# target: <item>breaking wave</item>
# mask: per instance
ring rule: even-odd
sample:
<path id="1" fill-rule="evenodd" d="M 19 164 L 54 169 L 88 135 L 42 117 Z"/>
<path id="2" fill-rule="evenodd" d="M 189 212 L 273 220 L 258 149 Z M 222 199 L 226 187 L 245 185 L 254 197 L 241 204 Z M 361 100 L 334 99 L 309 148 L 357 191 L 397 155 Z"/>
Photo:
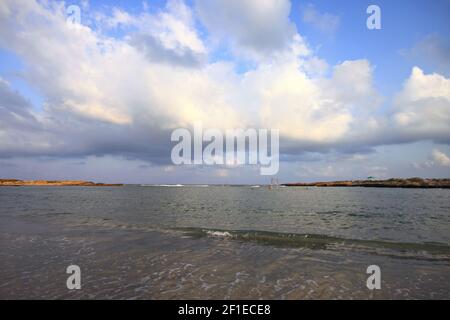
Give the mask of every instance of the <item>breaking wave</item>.
<path id="1" fill-rule="evenodd" d="M 316 234 L 303 234 L 248 230 L 227 230 L 215 229 L 193 228 L 177 228 L 193 238 L 212 237 L 216 238 L 229 239 L 245 242 L 281 247 L 300 248 L 304 248 L 316 250 L 341 250 L 362 251 L 379 255 L 391 256 L 406 259 L 435 260 L 450 261 L 450 246 L 442 243 L 423 243 L 401 242 L 374 240 L 352 239 Z"/>

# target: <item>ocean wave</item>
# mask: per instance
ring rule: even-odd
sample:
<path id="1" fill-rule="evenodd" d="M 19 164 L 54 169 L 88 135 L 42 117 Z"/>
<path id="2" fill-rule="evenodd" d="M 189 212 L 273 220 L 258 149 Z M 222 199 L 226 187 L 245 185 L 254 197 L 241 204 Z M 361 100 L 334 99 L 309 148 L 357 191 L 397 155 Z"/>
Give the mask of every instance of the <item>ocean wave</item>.
<path id="1" fill-rule="evenodd" d="M 391 256 L 399 258 L 424 259 L 450 261 L 450 246 L 442 243 L 420 243 L 357 239 L 344 238 L 319 234 L 303 234 L 248 230 L 230 230 L 203 228 L 175 228 L 194 238 L 213 237 L 236 240 L 243 242 L 249 242 L 280 247 L 303 248 L 318 250 L 343 250 L 362 251 L 379 255 Z"/>
<path id="2" fill-rule="evenodd" d="M 185 185 L 179 184 L 142 184 L 139 186 L 144 187 L 182 187 Z"/>
<path id="3" fill-rule="evenodd" d="M 81 221 L 77 221 L 72 225 L 77 225 L 134 231 L 151 232 L 155 231 L 169 234 L 187 236 L 194 239 L 207 238 L 213 238 L 234 241 L 238 241 L 244 243 L 255 243 L 259 245 L 265 245 L 277 247 L 295 248 L 317 250 L 346 251 L 352 251 L 403 259 L 412 259 L 450 262 L 450 245 L 444 243 L 434 242 L 400 242 L 383 240 L 347 238 L 320 234 L 306 234 L 251 230 L 230 230 L 209 228 L 189 227 L 179 227 L 175 228 L 165 227 L 156 227 L 152 225 L 142 224 L 131 224 L 124 221 L 116 221 L 104 218 L 88 218 Z"/>
<path id="4" fill-rule="evenodd" d="M 213 231 L 209 230 L 205 233 L 209 236 L 223 238 L 232 238 L 233 236 L 232 234 L 226 231 Z"/>

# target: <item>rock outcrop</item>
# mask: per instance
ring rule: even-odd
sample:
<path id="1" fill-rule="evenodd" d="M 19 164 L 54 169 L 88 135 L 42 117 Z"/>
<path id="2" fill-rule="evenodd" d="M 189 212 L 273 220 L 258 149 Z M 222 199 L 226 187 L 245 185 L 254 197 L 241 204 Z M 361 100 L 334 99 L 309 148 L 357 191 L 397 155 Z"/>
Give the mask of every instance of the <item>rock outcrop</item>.
<path id="1" fill-rule="evenodd" d="M 394 179 L 380 180 L 359 180 L 337 181 L 324 182 L 302 183 L 287 183 L 282 185 L 292 187 L 299 186 L 332 187 L 375 187 L 398 188 L 450 188 L 450 179 L 428 179 L 416 178 L 400 179 L 392 178 Z"/>
<path id="2" fill-rule="evenodd" d="M 123 186 L 123 184 L 116 184 L 96 183 L 89 181 L 67 180 L 61 180 L 63 181 L 55 180 L 29 180 L 7 179 L 0 179 L 0 186 Z"/>

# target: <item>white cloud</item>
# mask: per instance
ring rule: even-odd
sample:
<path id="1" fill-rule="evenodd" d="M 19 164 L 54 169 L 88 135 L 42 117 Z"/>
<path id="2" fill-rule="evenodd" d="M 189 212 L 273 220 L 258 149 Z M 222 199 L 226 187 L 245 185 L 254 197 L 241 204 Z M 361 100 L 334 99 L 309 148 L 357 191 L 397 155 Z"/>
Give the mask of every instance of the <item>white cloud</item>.
<path id="1" fill-rule="evenodd" d="M 105 17 L 105 21 L 104 22 L 108 27 L 112 28 L 116 28 L 122 26 L 126 26 L 131 25 L 135 23 L 134 18 L 128 13 L 118 8 L 113 8 L 113 12 L 111 16 L 109 17 Z"/>
<path id="2" fill-rule="evenodd" d="M 238 55 L 259 56 L 263 56 L 286 48 L 296 33 L 295 25 L 289 20 L 289 16 L 291 5 L 289 0 L 249 0 L 245 1 L 237 0 L 209 0 L 207 1 L 196 1 L 196 8 L 201 21 L 205 25 L 212 37 L 220 41 L 224 40 L 230 42 L 234 53 Z"/>
<path id="3" fill-rule="evenodd" d="M 278 128 L 283 136 L 307 142 L 307 141 L 322 143 L 334 141 L 342 137 L 347 131 L 352 120 L 352 116 L 347 108 L 335 100 L 329 99 L 320 84 L 308 78 L 306 74 L 300 70 L 300 66 L 298 60 L 288 63 L 273 65 L 262 65 L 257 69 L 246 74 L 243 83 L 246 94 L 253 98 L 251 102 L 259 115 L 261 124 L 265 127 Z"/>
<path id="4" fill-rule="evenodd" d="M 303 66 L 306 73 L 311 76 L 314 77 L 320 77 L 325 76 L 329 68 L 328 64 L 326 61 L 315 56 L 312 57 L 308 59 L 306 59 Z"/>
<path id="5" fill-rule="evenodd" d="M 113 28 L 121 28 L 128 33 L 126 37 L 129 43 L 145 53 L 150 60 L 157 62 L 177 63 L 186 66 L 196 66 L 206 60 L 207 50 L 203 42 L 200 38 L 195 28 L 195 21 L 191 10 L 182 0 L 169 0 L 164 9 L 152 14 L 145 11 L 136 15 L 132 15 L 121 9 L 117 8 L 113 8 L 111 14 L 99 13 L 94 13 L 97 29 L 101 30 Z"/>
<path id="6" fill-rule="evenodd" d="M 397 96 L 394 103 L 393 123 L 401 133 L 413 139 L 417 139 L 420 137 L 423 139 L 435 139 L 439 141 L 448 141 L 450 136 L 450 79 L 436 73 L 430 74 L 425 74 L 419 67 L 414 67 L 410 76 L 406 81 L 401 92 Z"/>
<path id="7" fill-rule="evenodd" d="M 432 152 L 432 157 L 433 161 L 439 165 L 444 166 L 450 166 L 450 157 L 448 156 L 443 152 L 437 149 L 434 149 Z"/>
<path id="8" fill-rule="evenodd" d="M 65 23 L 64 8 L 54 5 L 47 7 L 34 2 L 25 1 L 18 3 L 12 1 L 5 4 L 14 9 L 1 16 L 0 44 L 17 53 L 28 66 L 27 79 L 43 93 L 47 99 L 45 108 L 48 113 L 67 113 L 118 125 L 131 125 L 136 121 L 147 121 L 147 126 L 180 126 L 196 120 L 208 122 L 213 126 L 232 126 L 236 124 L 237 117 L 222 95 L 226 88 L 222 83 L 222 74 L 226 74 L 230 68 L 221 64 L 209 65 L 203 69 L 193 70 L 158 61 L 149 61 L 144 53 L 124 40 L 109 38 L 87 27 L 79 28 L 68 28 Z M 195 40 L 192 44 L 189 36 L 182 38 L 183 32 L 169 32 L 160 34 L 168 48 L 178 49 L 177 44 L 196 47 Z M 176 18 L 165 12 L 160 15 L 166 18 L 159 20 L 156 16 L 156 24 L 161 25 L 167 22 L 167 29 L 176 29 Z M 181 8 L 173 4 L 177 17 L 187 18 L 186 7 Z M 26 15 L 31 19 L 19 19 Z M 21 35 L 14 30 L 23 30 Z"/>
<path id="9" fill-rule="evenodd" d="M 433 149 L 430 154 L 428 158 L 428 160 L 420 162 L 413 162 L 412 165 L 417 169 L 427 169 L 441 167 L 446 167 L 450 166 L 450 158 L 447 154 L 442 151 L 438 149 Z"/>
<path id="10" fill-rule="evenodd" d="M 340 20 L 339 16 L 333 14 L 327 13 L 322 13 L 317 10 L 314 5 L 308 4 L 304 10 L 302 10 L 302 19 L 304 23 L 308 24 L 321 31 L 328 34 L 332 34 L 338 30 L 340 24 Z"/>
<path id="11" fill-rule="evenodd" d="M 194 27 L 194 22 L 191 10 L 185 3 L 180 0 L 171 0 L 167 2 L 166 10 L 159 13 L 155 16 L 151 16 L 143 15 L 141 23 L 142 23 L 140 32 L 147 31 L 162 44 L 165 48 L 175 50 L 182 50 L 186 48 L 197 54 L 206 54 L 206 49 L 202 41 L 198 35 Z"/>

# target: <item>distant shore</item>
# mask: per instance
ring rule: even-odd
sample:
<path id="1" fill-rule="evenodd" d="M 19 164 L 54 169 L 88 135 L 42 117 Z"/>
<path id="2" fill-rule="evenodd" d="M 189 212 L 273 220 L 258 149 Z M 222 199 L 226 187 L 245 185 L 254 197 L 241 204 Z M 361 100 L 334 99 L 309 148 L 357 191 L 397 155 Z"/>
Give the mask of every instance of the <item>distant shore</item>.
<path id="1" fill-rule="evenodd" d="M 0 186 L 91 186 L 95 187 L 110 186 L 123 186 L 123 184 L 115 184 L 99 183 L 95 183 L 90 181 L 68 180 L 30 180 L 8 179 L 0 179 Z"/>
<path id="2" fill-rule="evenodd" d="M 406 178 L 407 179 L 391 178 L 392 179 L 378 180 L 350 180 L 334 181 L 312 182 L 305 182 L 283 183 L 282 186 L 291 187 L 365 187 L 388 188 L 450 188 L 450 178 L 440 179 Z M 81 186 L 98 187 L 121 186 L 125 184 L 115 183 L 98 183 L 90 181 L 76 180 L 31 180 L 9 179 L 0 179 L 0 186 Z"/>
<path id="3" fill-rule="evenodd" d="M 400 188 L 450 188 L 450 179 L 433 179 L 411 178 L 403 179 L 391 178 L 393 179 L 379 180 L 356 180 L 334 181 L 327 182 L 297 183 L 287 183 L 282 185 L 289 187 L 303 187 L 307 186 L 322 187 L 357 187 Z"/>

